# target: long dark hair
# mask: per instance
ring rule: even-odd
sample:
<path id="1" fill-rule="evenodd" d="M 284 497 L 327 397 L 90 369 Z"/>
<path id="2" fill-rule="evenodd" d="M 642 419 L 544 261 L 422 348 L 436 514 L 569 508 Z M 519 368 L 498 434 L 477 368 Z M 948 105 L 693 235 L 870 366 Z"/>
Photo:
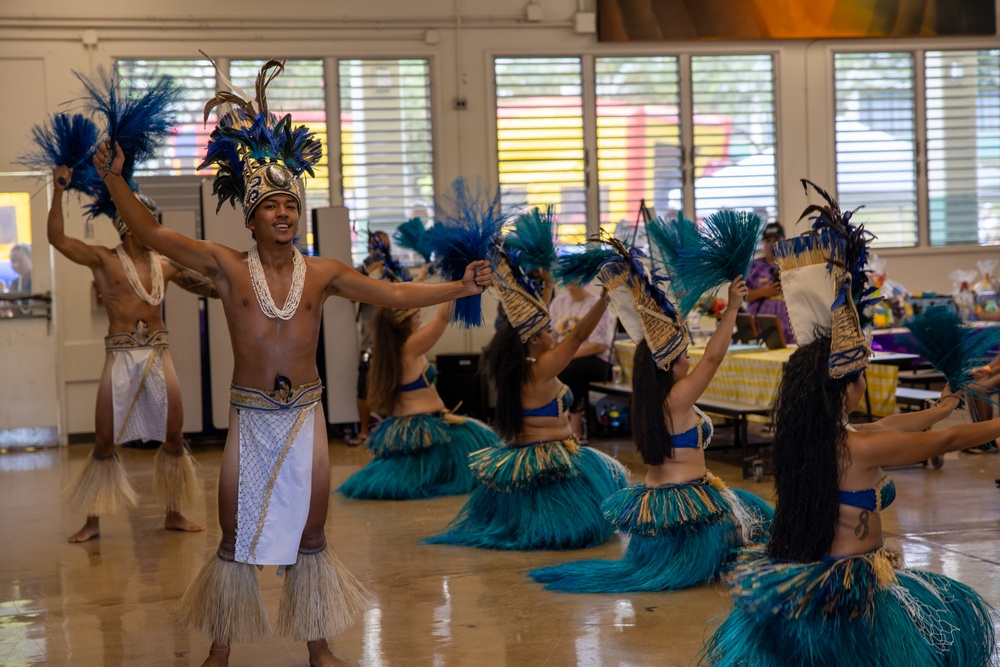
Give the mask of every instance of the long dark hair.
<path id="1" fill-rule="evenodd" d="M 484 351 L 481 365 L 488 378 L 494 385 L 497 395 L 497 407 L 495 429 L 502 438 L 509 440 L 515 440 L 523 430 L 523 421 L 521 392 L 531 373 L 531 368 L 527 346 L 521 341 L 518 333 L 506 317 L 502 317 L 498 324 L 496 333 Z"/>
<path id="2" fill-rule="evenodd" d="M 666 400 L 675 383 L 673 370 L 663 371 L 657 365 L 645 340 L 638 344 L 634 355 L 632 385 L 632 419 L 633 435 L 638 451 L 647 465 L 660 465 L 668 458 L 673 458 L 672 438 L 669 433 L 671 422 L 671 415 L 666 406 Z"/>
<path id="3" fill-rule="evenodd" d="M 373 318 L 373 340 L 371 364 L 368 381 L 368 399 L 371 409 L 382 416 L 392 416 L 398 399 L 402 368 L 402 348 L 412 331 L 412 315 L 401 322 L 395 322 L 396 313 L 393 309 L 379 308 Z"/>
<path id="4" fill-rule="evenodd" d="M 839 514 L 838 488 L 840 471 L 850 461 L 846 442 L 846 428 L 842 422 L 846 390 L 853 378 L 834 380 L 827 377 L 831 340 L 827 334 L 796 350 L 787 363 L 772 409 L 776 425 L 773 452 L 774 475 L 777 498 L 776 512 L 767 549 L 770 557 L 800 561 L 815 561 L 828 554 L 834 538 Z"/>

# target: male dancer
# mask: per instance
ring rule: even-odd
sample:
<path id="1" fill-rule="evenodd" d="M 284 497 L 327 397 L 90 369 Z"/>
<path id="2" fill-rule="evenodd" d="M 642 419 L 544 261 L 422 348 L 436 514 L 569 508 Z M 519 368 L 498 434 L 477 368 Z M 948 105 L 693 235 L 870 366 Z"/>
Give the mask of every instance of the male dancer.
<path id="1" fill-rule="evenodd" d="M 328 449 L 316 359 L 323 303 L 330 295 L 397 309 L 423 307 L 483 292 L 493 280 L 487 261 L 472 262 L 460 281 L 433 284 L 374 280 L 331 258 L 303 257 L 294 246 L 302 205 L 301 184 L 282 164 L 274 161 L 243 170 L 247 188 L 241 195 L 245 220 L 257 243 L 246 253 L 219 244 L 191 239 L 161 226 L 132 195 L 120 174 L 125 156 L 104 142 L 98 149 L 93 161 L 132 232 L 144 243 L 176 261 L 206 275 L 218 289 L 227 319 L 235 358 L 229 430 L 220 473 L 219 509 L 222 538 L 219 550 L 194 581 L 182 601 L 181 621 L 211 635 L 214 643 L 204 665 L 228 665 L 230 644 L 266 637 L 270 630 L 252 565 L 283 565 L 285 581 L 278 630 L 307 643 L 311 666 L 345 665 L 333 655 L 325 639 L 343 629 L 364 603 L 362 588 L 326 548 L 325 528 L 330 490 Z"/>
<path id="2" fill-rule="evenodd" d="M 74 170 L 62 165 L 53 170 L 53 198 L 47 221 L 48 243 L 71 261 L 90 268 L 103 298 L 109 321 L 105 362 L 97 394 L 94 449 L 83 471 L 65 492 L 70 504 L 88 515 L 84 526 L 68 538 L 70 543 L 83 542 L 100 536 L 100 517 L 137 504 L 136 494 L 115 453 L 114 445 L 135 440 L 147 440 L 163 442 L 154 460 L 154 485 L 167 510 L 164 525 L 165 529 L 193 532 L 205 530 L 182 515 L 180 509 L 196 495 L 198 488 L 191 455 L 182 442 L 183 412 L 179 385 L 169 352 L 167 334 L 163 321 L 161 304 L 167 281 L 173 281 L 186 290 L 204 296 L 218 296 L 208 280 L 150 251 L 116 218 L 122 243 L 115 249 L 85 243 L 64 233 L 63 194 Z M 128 197 L 152 217 L 130 189 Z"/>

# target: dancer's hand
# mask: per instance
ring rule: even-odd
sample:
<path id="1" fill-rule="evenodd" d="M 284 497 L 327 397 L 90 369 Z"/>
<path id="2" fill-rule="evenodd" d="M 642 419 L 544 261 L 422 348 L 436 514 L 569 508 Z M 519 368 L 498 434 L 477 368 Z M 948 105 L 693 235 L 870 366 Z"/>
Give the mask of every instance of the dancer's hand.
<path id="1" fill-rule="evenodd" d="M 111 158 L 111 152 L 110 140 L 105 140 L 99 144 L 92 162 L 103 180 L 109 173 L 121 176 L 125 158 L 124 154 L 119 144 L 116 141 L 114 149 L 114 156 Z"/>
<path id="2" fill-rule="evenodd" d="M 73 169 L 63 165 L 53 169 L 53 186 L 54 194 L 57 195 L 61 194 L 70 183 L 72 178 Z"/>
<path id="3" fill-rule="evenodd" d="M 475 295 L 480 294 L 488 288 L 492 283 L 492 272 L 489 261 L 484 260 L 479 260 L 469 264 L 466 269 L 462 279 L 462 283 L 469 295 Z"/>
<path id="4" fill-rule="evenodd" d="M 946 384 L 945 388 L 942 391 L 939 399 L 939 403 L 943 402 L 946 398 L 952 397 L 957 399 L 952 405 L 953 410 L 961 406 L 964 400 L 964 389 L 957 392 L 953 391 L 950 386 Z"/>
<path id="5" fill-rule="evenodd" d="M 728 291 L 728 299 L 727 310 L 737 308 L 744 302 L 749 292 L 745 281 L 740 274 L 730 285 Z"/>

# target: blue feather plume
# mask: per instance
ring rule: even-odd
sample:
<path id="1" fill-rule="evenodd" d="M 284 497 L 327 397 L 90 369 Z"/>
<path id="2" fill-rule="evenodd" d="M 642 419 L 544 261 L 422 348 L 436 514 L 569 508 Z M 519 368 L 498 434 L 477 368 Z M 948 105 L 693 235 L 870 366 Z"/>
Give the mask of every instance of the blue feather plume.
<path id="1" fill-rule="evenodd" d="M 518 249 L 520 265 L 523 270 L 540 269 L 551 271 L 558 261 L 554 239 L 554 226 L 552 208 L 548 208 L 544 216 L 537 207 L 528 212 L 520 215 L 514 224 L 512 232 L 505 238 L 505 245 Z"/>
<path id="2" fill-rule="evenodd" d="M 584 285 L 593 281 L 599 273 L 602 267 L 610 260 L 614 260 L 619 257 L 616 252 L 599 244 L 593 243 L 587 245 L 583 252 L 566 255 L 559 258 L 555 273 L 556 280 L 563 285 L 577 284 Z"/>
<path id="3" fill-rule="evenodd" d="M 500 188 L 491 196 L 480 191 L 470 192 L 464 180 L 460 178 L 453 183 L 453 192 L 438 199 L 436 217 L 442 224 L 433 228 L 429 235 L 429 243 L 446 280 L 461 280 L 468 264 L 478 260 L 491 260 L 499 234 L 512 213 L 504 210 Z M 456 303 L 453 320 L 466 327 L 479 326 L 483 323 L 481 295 L 460 298 Z"/>
<path id="4" fill-rule="evenodd" d="M 46 123 L 36 125 L 32 128 L 31 135 L 34 146 L 30 151 L 17 158 L 16 163 L 34 171 L 49 171 L 60 166 L 66 166 L 74 170 L 70 183 L 65 186 L 67 190 L 74 190 L 92 198 L 103 185 L 101 179 L 92 163 L 92 159 L 98 139 L 98 133 L 95 124 L 82 114 L 56 114 L 47 119 Z"/>
<path id="5" fill-rule="evenodd" d="M 171 107 L 179 98 L 181 90 L 172 77 L 162 76 L 152 81 L 149 87 L 143 90 L 122 91 L 114 74 L 102 72 L 96 82 L 78 72 L 74 73 L 86 89 L 85 104 L 105 125 L 105 131 L 113 150 L 117 143 L 126 156 L 121 175 L 133 191 L 139 189 L 134 180 L 134 173 L 137 165 L 153 157 L 160 142 L 168 136 L 175 123 Z M 107 190 L 102 183 L 93 202 L 84 208 L 89 218 L 104 214 L 114 219 L 118 211 Z"/>
<path id="6" fill-rule="evenodd" d="M 400 225 L 394 233 L 393 237 L 399 247 L 411 250 L 420 255 L 426 263 L 431 262 L 433 252 L 429 242 L 429 233 L 422 219 L 415 217 Z"/>
<path id="7" fill-rule="evenodd" d="M 990 328 L 974 329 L 964 325 L 958 314 L 948 307 L 937 306 L 926 309 L 921 314 L 908 317 L 904 322 L 910 333 L 899 337 L 899 342 L 923 357 L 938 371 L 942 373 L 953 391 L 964 389 L 972 394 L 987 393 L 992 390 L 983 387 L 971 377 L 971 370 L 983 364 L 985 359 L 1000 346 L 1000 329 Z"/>
<path id="8" fill-rule="evenodd" d="M 668 222 L 658 219 L 647 225 L 651 246 L 657 251 L 673 283 L 674 291 L 678 298 L 681 312 L 687 314 L 696 306 L 702 295 L 734 280 L 739 276 L 746 277 L 766 222 L 754 213 L 746 211 L 721 210 L 706 217 L 700 226 L 680 215 L 676 221 Z"/>

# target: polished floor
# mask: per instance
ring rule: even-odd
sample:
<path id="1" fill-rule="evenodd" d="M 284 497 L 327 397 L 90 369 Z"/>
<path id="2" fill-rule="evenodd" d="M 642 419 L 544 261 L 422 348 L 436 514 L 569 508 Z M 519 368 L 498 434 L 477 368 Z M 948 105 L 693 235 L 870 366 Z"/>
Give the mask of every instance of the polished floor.
<path id="1" fill-rule="evenodd" d="M 523 576 L 528 569 L 569 559 L 619 556 L 625 545 L 620 537 L 590 551 L 526 553 L 493 552 L 422 544 L 420 539 L 442 528 L 463 504 L 463 496 L 412 502 L 351 501 L 334 494 L 326 533 L 341 559 L 373 592 L 368 611 L 352 629 L 330 640 L 334 652 L 354 666 L 379 667 L 394 665 L 557 667 L 569 666 L 622 667 L 692 665 L 704 636 L 730 607 L 725 592 L 718 584 L 669 594 L 570 595 L 547 592 Z M 143 497 L 137 510 L 102 520 L 102 537 L 78 546 L 65 541 L 84 519 L 62 506 L 60 492 L 88 454 L 89 446 L 75 445 L 67 448 L 0 455 L 0 504 L 3 508 L 0 536 L 0 665 L 199 665 L 207 653 L 208 641 L 176 623 L 175 610 L 185 587 L 217 544 L 219 531 L 214 513 L 221 447 L 197 448 L 204 498 L 188 515 L 209 528 L 201 534 L 162 531 L 162 512 L 151 496 L 152 451 L 124 450 L 122 458 Z M 908 565 L 943 573 L 974 586 L 991 604 L 1000 605 L 1000 492 L 993 479 L 1000 476 L 1000 456 L 949 454 L 940 470 L 918 467 L 892 471 L 900 494 L 886 518 L 891 542 L 903 548 Z M 247 666 L 308 665 L 304 645 L 279 638 L 234 648 L 230 664 Z M 742 480 L 736 453 L 710 453 L 712 469 L 729 483 L 770 497 L 771 483 Z M 332 480 L 335 486 L 366 462 L 366 452 L 331 441 Z M 592 444 L 615 455 L 641 475 L 642 467 L 629 442 L 603 440 Z M 281 581 L 269 567 L 259 576 L 267 605 L 275 614 Z"/>

